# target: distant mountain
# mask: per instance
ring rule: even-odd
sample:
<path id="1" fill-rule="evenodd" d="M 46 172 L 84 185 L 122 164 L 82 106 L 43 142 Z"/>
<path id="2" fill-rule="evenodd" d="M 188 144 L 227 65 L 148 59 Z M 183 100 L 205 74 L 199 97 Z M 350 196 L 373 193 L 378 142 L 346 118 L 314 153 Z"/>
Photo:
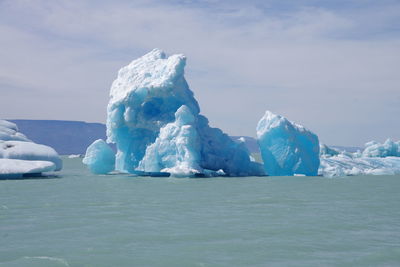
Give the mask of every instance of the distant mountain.
<path id="1" fill-rule="evenodd" d="M 8 120 L 17 124 L 20 131 L 25 134 L 28 138 L 37 143 L 44 144 L 53 147 L 60 155 L 83 154 L 86 152 L 86 148 L 94 141 L 98 139 L 106 139 L 106 125 L 99 123 L 90 123 L 79 121 L 46 120 L 45 120 Z M 239 140 L 243 141 L 251 153 L 260 153 L 257 141 L 255 138 L 246 136 L 230 136 L 234 140 Z M 363 150 L 358 147 L 352 147 L 332 146 L 330 147 L 351 152 L 356 152 L 358 149 Z"/>

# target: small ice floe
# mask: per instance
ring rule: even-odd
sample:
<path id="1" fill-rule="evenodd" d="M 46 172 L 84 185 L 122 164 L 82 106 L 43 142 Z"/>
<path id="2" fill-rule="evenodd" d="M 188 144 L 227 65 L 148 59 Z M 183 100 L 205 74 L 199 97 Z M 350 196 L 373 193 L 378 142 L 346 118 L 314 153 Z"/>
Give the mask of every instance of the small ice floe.
<path id="1" fill-rule="evenodd" d="M 71 159 L 75 158 L 79 158 L 84 157 L 80 154 L 72 154 L 67 157 Z"/>
<path id="2" fill-rule="evenodd" d="M 0 173 L 1 177 L 17 177 L 29 174 L 39 174 L 45 172 L 58 171 L 62 169 L 62 161 L 57 152 L 52 148 L 48 146 L 34 143 L 24 135 L 18 131 L 17 125 L 13 123 L 4 120 L 0 120 Z"/>

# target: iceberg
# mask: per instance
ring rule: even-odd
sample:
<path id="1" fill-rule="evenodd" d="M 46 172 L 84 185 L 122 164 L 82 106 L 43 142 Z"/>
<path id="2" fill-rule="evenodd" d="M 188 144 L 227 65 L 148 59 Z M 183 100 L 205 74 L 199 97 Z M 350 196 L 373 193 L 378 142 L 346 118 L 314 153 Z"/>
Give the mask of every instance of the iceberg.
<path id="1" fill-rule="evenodd" d="M 347 155 L 343 154 L 338 154 L 340 155 L 325 158 L 321 158 L 321 162 L 318 174 L 327 177 L 341 176 L 358 175 L 389 175 L 400 174 L 400 157 L 388 157 L 384 158 L 374 157 L 351 157 Z"/>
<path id="2" fill-rule="evenodd" d="M 85 156 L 83 159 L 83 163 L 87 165 L 92 173 L 97 174 L 107 174 L 115 169 L 115 156 L 114 152 L 107 144 L 104 140 L 98 139 L 91 144 L 87 149 Z"/>
<path id="3" fill-rule="evenodd" d="M 110 100 L 107 107 L 107 142 L 116 144 L 117 151 L 115 159 L 115 167 L 117 171 L 137 174 L 150 173 L 161 173 L 168 172 L 175 176 L 210 175 L 246 176 L 259 175 L 265 175 L 262 165 L 251 160 L 249 152 L 242 142 L 235 142 L 219 129 L 210 127 L 207 117 L 200 115 L 200 108 L 184 77 L 184 70 L 186 63 L 186 57 L 180 54 L 168 56 L 162 51 L 158 49 L 154 50 L 119 70 L 117 78 L 113 83 L 110 92 Z M 100 157 L 102 153 L 98 153 L 95 157 Z"/>
<path id="4" fill-rule="evenodd" d="M 19 132 L 16 124 L 4 120 L 0 120 L 0 158 L 2 161 L 0 169 L 0 173 L 4 175 L 12 175 L 13 173 L 18 175 L 30 173 L 38 173 L 50 171 L 59 171 L 62 167 L 62 161 L 57 152 L 52 147 L 34 143 L 21 133 Z"/>
<path id="5" fill-rule="evenodd" d="M 62 160 L 54 149 L 48 146 L 34 143 L 33 142 L 13 141 L 0 141 L 0 157 L 5 158 L 12 159 L 27 160 L 31 160 L 48 161 L 53 162 L 56 166 L 56 171 L 61 170 L 62 166 Z"/>
<path id="6" fill-rule="evenodd" d="M 365 144 L 365 148 L 361 155 L 364 157 L 391 157 L 389 156 L 396 157 L 400 157 L 400 141 L 395 142 L 390 139 L 387 139 L 383 144 L 373 141 L 369 142 Z"/>
<path id="7" fill-rule="evenodd" d="M 289 176 L 302 174 L 309 176 L 317 176 L 320 162 L 319 155 L 319 140 L 316 134 L 313 133 L 302 126 L 288 120 L 284 116 L 276 115 L 267 110 L 265 114 L 258 123 L 257 128 L 257 136 L 263 161 L 265 170 L 269 175 L 278 176 Z"/>
<path id="8" fill-rule="evenodd" d="M 103 174 L 115 171 L 145 176 L 180 177 L 227 176 L 301 175 L 313 176 L 317 175 L 334 176 L 364 174 L 393 174 L 399 172 L 400 158 L 393 157 L 399 155 L 399 142 L 387 141 L 383 144 L 369 143 L 363 153 L 359 152 L 353 153 L 334 149 L 319 143 L 318 136 L 306 128 L 268 110 L 257 125 L 257 139 L 264 165 L 254 161 L 245 145 L 247 140 L 243 137 L 233 140 L 220 129 L 211 127 L 207 118 L 200 114 L 200 108 L 184 76 L 186 57 L 180 54 L 168 56 L 161 50 L 155 49 L 120 69 L 110 89 L 110 97 L 107 109 L 107 141 L 97 140 L 88 147 L 83 161 L 93 173 Z M 112 142 L 116 147 L 116 155 L 109 146 Z M 26 137 L 14 134 L 13 140 Z"/>
<path id="9" fill-rule="evenodd" d="M 353 153 L 344 151 L 337 153 L 336 152 L 332 153 L 331 148 L 327 148 L 325 152 L 321 154 L 321 162 L 319 170 L 319 175 L 327 177 L 362 175 L 389 175 L 400 174 L 400 154 L 397 154 L 398 144 L 389 139 L 383 144 L 381 144 L 373 141 L 366 144 L 365 150 L 361 153 L 360 151 Z"/>

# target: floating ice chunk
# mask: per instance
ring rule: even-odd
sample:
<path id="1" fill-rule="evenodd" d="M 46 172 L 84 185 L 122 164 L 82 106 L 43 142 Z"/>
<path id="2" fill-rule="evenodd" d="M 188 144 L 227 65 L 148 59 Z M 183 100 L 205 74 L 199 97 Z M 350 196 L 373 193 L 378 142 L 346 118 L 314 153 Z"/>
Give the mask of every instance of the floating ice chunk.
<path id="1" fill-rule="evenodd" d="M 0 157 L 4 158 L 13 159 L 28 160 L 43 161 L 47 161 L 55 163 L 56 169 L 54 170 L 58 171 L 62 169 L 62 160 L 54 149 L 48 146 L 34 143 L 33 142 L 17 141 L 0 141 Z"/>
<path id="2" fill-rule="evenodd" d="M 67 157 L 71 159 L 76 158 L 80 158 L 83 156 L 80 154 L 72 154 Z"/>
<path id="3" fill-rule="evenodd" d="M 365 146 L 366 147 L 362 153 L 363 158 L 364 157 L 387 157 L 391 156 L 396 157 L 400 157 L 400 141 L 395 142 L 390 139 L 387 139 L 383 144 L 373 141 L 366 143 Z"/>
<path id="4" fill-rule="evenodd" d="M 216 172 L 221 169 L 228 175 L 233 176 L 264 175 L 264 171 L 261 165 L 250 160 L 249 152 L 244 145 L 233 141 L 219 129 L 210 127 L 207 118 L 199 114 L 200 110 L 197 102 L 184 77 L 184 69 L 187 59 L 182 55 L 173 55 L 168 57 L 160 50 L 156 49 L 119 70 L 117 79 L 113 82 L 110 93 L 110 99 L 107 109 L 107 142 L 116 144 L 117 149 L 116 162 L 116 170 L 135 173 L 168 171 L 177 176 L 191 174 L 203 171 Z"/>
<path id="5" fill-rule="evenodd" d="M 26 169 L 31 169 L 36 167 L 37 165 L 40 170 L 40 167 L 37 162 L 50 162 L 52 164 L 45 164 L 43 169 L 49 169 L 48 166 L 56 166 L 51 170 L 59 171 L 62 167 L 62 161 L 57 152 L 51 147 L 34 143 L 27 138 L 26 136 L 19 132 L 16 124 L 4 120 L 0 120 L 0 159 L 6 159 L 21 160 L 9 166 L 15 166 L 12 168 L 7 168 L 7 171 L 21 169 L 25 162 L 26 161 L 34 161 L 37 163 L 31 163 L 26 165 Z M 5 162 L 12 162 L 10 161 L 2 161 Z"/>
<path id="6" fill-rule="evenodd" d="M 120 171 L 134 172 L 137 167 L 144 156 L 147 147 L 153 143 L 157 137 L 161 128 L 167 124 L 175 120 L 175 113 L 180 106 L 185 105 L 196 115 L 199 113 L 199 106 L 187 84 L 183 76 L 186 59 L 183 55 L 175 55 L 167 57 L 164 52 L 158 49 L 154 50 L 124 67 L 118 73 L 117 79 L 113 82 L 110 93 L 110 99 L 107 110 L 107 141 L 110 143 L 115 143 L 117 147 L 116 164 L 116 169 Z"/>
<path id="7" fill-rule="evenodd" d="M 240 176 L 248 174 L 251 175 L 264 175 L 260 164 L 251 162 L 251 159 L 242 143 L 235 143 L 226 135 L 217 129 L 209 128 L 207 124 L 199 124 L 197 120 L 205 120 L 201 117 L 195 117 L 187 106 L 184 105 L 179 108 L 175 114 L 175 122 L 170 123 L 160 129 L 160 133 L 155 142 L 147 147 L 145 155 L 139 164 L 138 170 L 148 172 L 166 172 L 170 173 L 174 176 L 194 176 L 199 174 L 203 174 L 207 176 L 219 176 L 228 174 Z"/>
<path id="8" fill-rule="evenodd" d="M 382 158 L 374 157 L 354 158 L 346 156 L 339 154 L 340 155 L 327 158 L 321 158 L 321 162 L 319 170 L 319 175 L 330 177 L 338 176 L 355 175 L 387 175 L 400 174 L 400 157 L 390 157 Z"/>
<path id="9" fill-rule="evenodd" d="M 261 154 L 266 172 L 270 175 L 276 176 L 302 174 L 309 176 L 314 176 L 318 174 L 318 168 L 320 163 L 319 156 L 319 141 L 317 135 L 306 129 L 302 126 L 292 122 L 279 115 L 276 115 L 269 111 L 266 111 L 265 115 L 259 122 L 257 126 L 257 135 L 260 148 Z"/>
<path id="10" fill-rule="evenodd" d="M 91 172 L 98 174 L 107 174 L 115 169 L 115 155 L 113 151 L 107 144 L 103 139 L 99 139 L 95 141 L 87 148 L 85 156 L 82 162 L 88 166 Z"/>
<path id="11" fill-rule="evenodd" d="M 17 178 L 21 177 L 25 174 L 36 174 L 46 172 L 51 172 L 56 170 L 56 166 L 53 162 L 47 161 L 28 160 L 8 159 L 0 158 L 0 178 Z"/>

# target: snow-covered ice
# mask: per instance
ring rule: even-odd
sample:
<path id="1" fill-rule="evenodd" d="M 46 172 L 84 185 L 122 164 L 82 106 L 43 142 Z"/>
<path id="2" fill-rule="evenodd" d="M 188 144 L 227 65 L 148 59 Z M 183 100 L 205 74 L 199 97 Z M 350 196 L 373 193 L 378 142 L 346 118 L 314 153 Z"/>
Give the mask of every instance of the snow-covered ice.
<path id="1" fill-rule="evenodd" d="M 320 163 L 319 156 L 319 141 L 316 135 L 302 126 L 288 120 L 284 116 L 276 115 L 269 111 L 267 111 L 257 125 L 257 136 L 264 165 L 266 171 L 269 175 L 278 176 L 301 174 L 309 176 L 314 176 L 318 174 L 318 168 Z"/>
<path id="2" fill-rule="evenodd" d="M 27 138 L 26 136 L 19 132 L 16 124 L 4 120 L 0 120 L 0 159 L 2 159 L 2 164 L 0 167 L 0 173 L 12 175 L 12 173 L 19 174 L 38 172 L 57 171 L 61 170 L 62 166 L 62 160 L 54 149 L 48 146 L 34 143 Z"/>
<path id="3" fill-rule="evenodd" d="M 8 159 L 0 158 L 0 178 L 7 176 L 7 177 L 11 176 L 15 178 L 20 177 L 24 174 L 30 174 L 47 172 L 51 172 L 56 170 L 56 165 L 52 162 L 48 161 L 26 160 Z"/>
<path id="4" fill-rule="evenodd" d="M 354 175 L 387 175 L 400 174 L 400 157 L 395 157 L 396 144 L 388 139 L 383 145 L 376 142 L 370 142 L 366 144 L 366 148 L 362 153 L 358 151 L 354 153 L 343 151 L 340 152 L 326 146 L 324 147 L 324 151 L 321 155 L 321 163 L 319 169 L 319 175 L 327 177 Z"/>
<path id="5" fill-rule="evenodd" d="M 107 144 L 104 140 L 99 139 L 94 142 L 87 148 L 85 156 L 83 159 L 83 163 L 87 165 L 92 173 L 99 174 L 107 174 L 115 169 L 115 155 L 113 151 Z"/>
<path id="6" fill-rule="evenodd" d="M 341 176 L 352 175 L 389 175 L 400 174 L 400 157 L 388 157 L 384 158 L 374 157 L 349 157 L 348 155 L 340 154 L 339 155 L 325 158 L 321 158 L 321 162 L 319 170 L 319 175 L 327 177 Z"/>
<path id="7" fill-rule="evenodd" d="M 17 127 L 16 124 L 13 123 L 5 120 L 1 120 L 0 118 L 0 140 L 5 141 L 20 141 L 31 142 L 25 135 L 19 132 Z"/>
<path id="8" fill-rule="evenodd" d="M 400 157 L 400 141 L 395 142 L 390 139 L 387 139 L 383 144 L 373 141 L 369 142 L 365 144 L 365 148 L 361 155 L 364 157 L 391 157 L 389 156 L 396 157 Z"/>
<path id="9" fill-rule="evenodd" d="M 116 170 L 123 172 L 137 173 L 138 171 L 145 172 L 171 172 L 174 176 L 189 175 L 200 173 L 215 175 L 222 173 L 233 176 L 265 175 L 261 164 L 251 161 L 249 152 L 242 142 L 235 142 L 219 129 L 210 127 L 207 118 L 201 115 L 199 106 L 184 77 L 184 69 L 187 59 L 182 55 L 167 56 L 162 50 L 156 49 L 125 66 L 118 73 L 117 79 L 113 82 L 110 93 L 110 99 L 107 109 L 107 142 L 116 144 L 117 150 L 115 165 Z"/>
<path id="10" fill-rule="evenodd" d="M 31 160 L 48 161 L 53 162 L 56 166 L 56 171 L 61 170 L 62 166 L 62 160 L 54 149 L 48 146 L 34 143 L 33 142 L 13 141 L 0 141 L 0 157 L 10 159 Z"/>

